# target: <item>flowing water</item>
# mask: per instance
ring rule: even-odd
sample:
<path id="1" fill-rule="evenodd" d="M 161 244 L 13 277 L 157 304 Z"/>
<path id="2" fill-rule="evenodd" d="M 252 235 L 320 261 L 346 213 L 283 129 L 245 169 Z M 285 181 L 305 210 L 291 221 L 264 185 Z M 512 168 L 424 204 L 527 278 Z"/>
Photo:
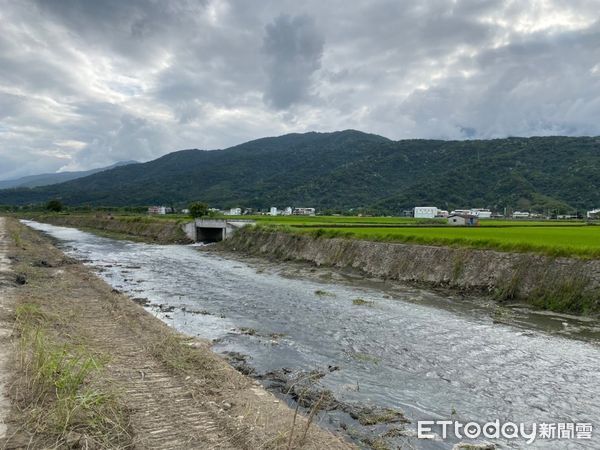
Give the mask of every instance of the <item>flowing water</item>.
<path id="1" fill-rule="evenodd" d="M 532 321 L 528 313 L 517 310 L 497 313 L 491 308 L 443 294 L 343 276 L 331 271 L 290 264 L 280 265 L 231 258 L 189 246 L 160 246 L 110 239 L 69 228 L 26 221 L 28 225 L 55 237 L 63 251 L 93 267 L 104 280 L 127 295 L 149 299 L 146 308 L 175 328 L 187 334 L 213 340 L 216 353 L 237 352 L 248 356 L 248 363 L 259 374 L 283 368 L 306 371 L 316 369 L 326 372 L 319 384 L 331 390 L 338 399 L 352 403 L 390 407 L 403 410 L 411 422 L 394 444 L 422 448 L 451 448 L 456 439 L 402 440 L 414 433 L 416 420 L 452 420 L 486 422 L 563 423 L 582 422 L 598 424 L 600 419 L 600 348 L 594 323 L 552 315 L 536 315 Z M 321 416 L 322 425 L 339 430 L 341 422 L 347 423 L 346 432 L 360 443 L 362 433 L 382 431 L 379 427 L 361 427 L 339 411 Z M 592 439 L 536 440 L 530 448 L 600 448 L 600 440 L 594 431 Z M 503 440 L 502 446 L 521 448 L 522 440 Z M 510 324 L 501 323 L 505 314 L 513 318 Z M 355 304 L 357 297 L 371 303 Z M 327 366 L 336 366 L 340 369 L 330 372 Z"/>

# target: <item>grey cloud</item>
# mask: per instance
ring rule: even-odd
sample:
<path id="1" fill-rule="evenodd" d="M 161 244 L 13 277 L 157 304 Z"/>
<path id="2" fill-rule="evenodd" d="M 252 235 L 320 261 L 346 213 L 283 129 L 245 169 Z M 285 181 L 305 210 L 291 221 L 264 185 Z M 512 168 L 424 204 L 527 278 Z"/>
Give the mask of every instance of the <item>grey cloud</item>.
<path id="1" fill-rule="evenodd" d="M 131 159 L 148 160 L 160 153 L 168 144 L 169 133 L 157 124 L 141 118 L 125 114 L 118 119 L 116 124 L 112 127 L 113 132 L 93 137 L 87 146 L 78 154 L 78 161 L 87 166 L 100 166 L 116 161 L 121 161 Z"/>
<path id="2" fill-rule="evenodd" d="M 600 32 L 596 0 L 525 2 L 498 0 L 357 0 L 351 3 L 343 0 L 294 2 L 290 0 L 175 0 L 167 2 L 148 0 L 47 0 L 0 1 L 0 179 L 62 168 L 83 169 L 109 164 L 120 159 L 149 160 L 180 148 L 222 148 L 253 138 L 296 131 L 356 128 L 394 138 L 479 138 L 541 134 L 600 134 Z"/>
<path id="3" fill-rule="evenodd" d="M 600 77 L 592 72 L 592 68 L 600 58 L 600 50 L 596 44 L 600 35 L 587 29 L 587 38 L 578 33 L 567 33 L 559 37 L 540 33 L 519 42 L 498 48 L 481 51 L 475 59 L 471 76 L 448 76 L 427 89 L 416 90 L 403 101 L 395 105 L 389 105 L 374 112 L 374 118 L 392 123 L 394 117 L 405 117 L 410 123 L 405 131 L 407 135 L 426 135 L 438 138 L 492 138 L 513 135 L 598 134 L 599 129 L 594 123 L 600 114 Z M 580 48 L 573 53 L 574 42 Z"/>
<path id="4" fill-rule="evenodd" d="M 321 32 L 317 29 L 314 19 L 306 15 L 298 16 L 280 15 L 271 23 L 266 26 L 266 32 L 264 40 L 264 52 L 268 55 L 265 67 L 268 77 L 268 83 L 265 94 L 266 101 L 276 108 L 282 109 L 306 99 L 311 93 L 312 76 L 320 67 L 324 44 L 324 38 Z"/>
<path id="5" fill-rule="evenodd" d="M 91 47 L 96 47 L 112 52 L 115 56 L 139 63 L 148 60 L 159 49 L 167 48 L 183 36 L 188 36 L 194 33 L 194 18 L 202 13 L 206 2 L 200 0 L 190 1 L 109 0 L 94 1 L 62 0 L 36 0 L 36 6 L 42 15 L 74 32 L 77 39 L 82 40 Z"/>
<path id="6" fill-rule="evenodd" d="M 24 111 L 23 104 L 26 99 L 21 96 L 5 93 L 0 92 L 0 120 L 7 119 L 11 117 L 14 117 L 20 114 Z"/>
<path id="7" fill-rule="evenodd" d="M 0 166 L 2 169 L 3 179 L 14 179 L 29 175 L 57 171 L 64 165 L 65 161 L 60 159 L 46 156 L 42 159 L 38 154 L 26 151 L 22 151 L 18 154 L 13 156 L 9 155 L 0 155 Z"/>

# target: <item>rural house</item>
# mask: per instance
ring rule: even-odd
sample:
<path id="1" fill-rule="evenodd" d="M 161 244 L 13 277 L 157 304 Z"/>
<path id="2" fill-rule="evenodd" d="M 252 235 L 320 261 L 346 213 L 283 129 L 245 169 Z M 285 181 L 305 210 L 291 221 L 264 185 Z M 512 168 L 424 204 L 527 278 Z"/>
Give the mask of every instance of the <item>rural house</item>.
<path id="1" fill-rule="evenodd" d="M 466 214 L 453 214 L 448 217 L 448 224 L 455 226 L 479 226 L 479 219 L 476 215 Z"/>

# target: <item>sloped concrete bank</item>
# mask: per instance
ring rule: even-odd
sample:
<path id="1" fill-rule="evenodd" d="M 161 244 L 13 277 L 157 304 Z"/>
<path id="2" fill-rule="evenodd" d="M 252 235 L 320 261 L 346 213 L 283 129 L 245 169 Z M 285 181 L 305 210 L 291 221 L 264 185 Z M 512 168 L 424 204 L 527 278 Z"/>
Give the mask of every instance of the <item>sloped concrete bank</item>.
<path id="1" fill-rule="evenodd" d="M 105 215 L 81 215 L 73 214 L 63 215 L 48 214 L 31 217 L 34 220 L 60 226 L 66 226 L 117 234 L 128 238 L 161 244 L 182 244 L 191 242 L 182 229 L 180 224 L 174 221 L 165 220 L 142 217 L 124 217 Z"/>
<path id="2" fill-rule="evenodd" d="M 380 242 L 335 238 L 322 238 L 265 230 L 243 229 L 232 238 L 219 244 L 221 248 L 272 257 L 282 260 L 304 261 L 320 265 L 357 269 L 366 275 L 412 283 L 463 290 L 487 292 L 499 301 L 519 300 L 527 302 L 539 307 L 556 311 L 583 314 L 596 314 L 600 309 L 600 260 L 584 260 L 573 258 L 555 258 L 538 254 L 501 252 L 488 250 Z"/>

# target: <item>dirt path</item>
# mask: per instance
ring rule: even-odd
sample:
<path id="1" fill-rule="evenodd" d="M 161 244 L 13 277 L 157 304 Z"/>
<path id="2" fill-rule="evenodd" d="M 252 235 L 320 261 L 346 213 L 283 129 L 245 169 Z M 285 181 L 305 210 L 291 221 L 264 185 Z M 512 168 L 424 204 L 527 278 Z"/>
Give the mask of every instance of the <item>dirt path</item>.
<path id="1" fill-rule="evenodd" d="M 250 379 L 237 372 L 211 351 L 207 343 L 180 335 L 125 296 L 113 290 L 84 266 L 71 260 L 53 246 L 48 239 L 8 218 L 9 233 L 19 232 L 21 244 L 15 251 L 18 262 L 14 268 L 15 272 L 26 276 L 28 283 L 15 289 L 16 305 L 35 303 L 52 322 L 46 328 L 58 339 L 82 346 L 106 362 L 100 377 L 90 381 L 117 394 L 127 416 L 129 443 L 126 448 L 155 449 L 292 449 L 354 448 L 339 438 L 308 422 L 304 416 L 296 417 L 293 411 Z M 17 448 L 25 442 L 34 442 L 33 448 L 46 446 L 48 441 L 36 443 L 36 432 L 21 425 L 24 421 L 16 414 L 7 428 L 11 441 L 5 444 L 5 448 Z M 85 430 L 78 429 L 73 443 L 68 444 L 72 449 L 82 445 L 81 439 L 85 439 Z M 0 264 L 7 268 L 6 260 L 0 259 Z"/>
<path id="2" fill-rule="evenodd" d="M 12 273 L 10 269 L 10 262 L 7 257 L 9 242 L 9 237 L 6 230 L 5 219 L 0 216 L 0 439 L 5 439 L 7 430 L 6 419 L 10 410 L 10 402 L 8 398 L 5 394 L 9 375 L 7 364 L 8 363 L 11 349 L 10 337 L 12 333 L 12 324 L 10 320 L 12 309 L 8 303 L 9 301 L 7 293 L 12 284 Z"/>

